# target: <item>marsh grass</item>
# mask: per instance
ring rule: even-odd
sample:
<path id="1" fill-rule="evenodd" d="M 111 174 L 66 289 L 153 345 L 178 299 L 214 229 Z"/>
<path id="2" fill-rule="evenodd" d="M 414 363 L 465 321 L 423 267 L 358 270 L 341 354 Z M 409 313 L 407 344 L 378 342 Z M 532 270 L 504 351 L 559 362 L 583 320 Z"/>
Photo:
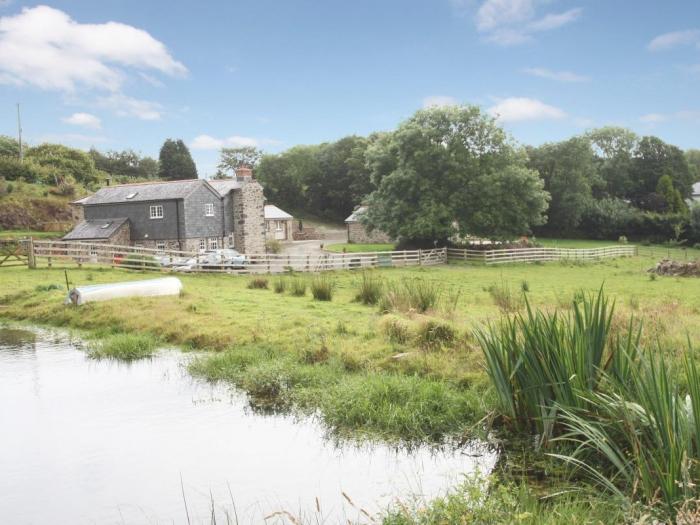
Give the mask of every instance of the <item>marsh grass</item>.
<path id="1" fill-rule="evenodd" d="M 310 283 L 310 287 L 313 298 L 320 301 L 331 301 L 332 299 L 335 282 L 327 273 L 321 273 L 313 276 Z"/>
<path id="2" fill-rule="evenodd" d="M 435 319 L 428 319 L 420 323 L 418 327 L 416 336 L 419 346 L 426 350 L 438 350 L 442 348 L 451 346 L 457 340 L 457 331 L 452 325 L 446 322 Z"/>
<path id="3" fill-rule="evenodd" d="M 412 333 L 411 324 L 406 320 L 398 316 L 392 315 L 384 315 L 380 321 L 379 325 L 381 330 L 385 335 L 389 341 L 398 344 L 406 344 L 412 339 Z"/>
<path id="4" fill-rule="evenodd" d="M 378 304 L 381 312 L 386 313 L 394 311 L 405 312 L 414 311 L 419 313 L 423 313 L 437 308 L 439 304 L 442 294 L 442 285 L 422 278 L 415 278 L 413 279 L 404 279 L 400 281 L 394 281 L 387 283 Z"/>
<path id="5" fill-rule="evenodd" d="M 523 302 L 522 297 L 520 297 L 513 292 L 508 284 L 501 282 L 499 285 L 495 284 L 490 285 L 487 290 L 494 303 L 502 312 L 507 314 L 516 312 L 522 308 Z M 527 292 L 522 285 L 523 294 Z M 529 285 L 527 287 L 529 291 Z"/>
<path id="6" fill-rule="evenodd" d="M 265 277 L 261 277 L 256 277 L 250 278 L 247 284 L 247 289 L 268 289 L 268 279 Z"/>
<path id="7" fill-rule="evenodd" d="M 374 305 L 378 303 L 382 295 L 384 287 L 384 282 L 381 276 L 376 272 L 368 270 L 364 270 L 361 275 L 357 286 L 357 290 L 355 298 L 356 301 L 367 305 Z"/>
<path id="8" fill-rule="evenodd" d="M 299 297 L 305 296 L 308 285 L 308 279 L 304 276 L 299 275 L 295 275 L 288 278 L 289 289 L 292 296 Z"/>
<path id="9" fill-rule="evenodd" d="M 287 279 L 284 277 L 278 277 L 274 279 L 273 284 L 273 289 L 275 293 L 282 294 L 287 290 Z"/>
<path id="10" fill-rule="evenodd" d="M 90 343 L 88 350 L 89 357 L 97 359 L 109 358 L 128 361 L 152 357 L 156 352 L 158 344 L 158 340 L 152 336 L 144 334 L 140 334 L 122 333 L 108 336 L 102 339 Z"/>

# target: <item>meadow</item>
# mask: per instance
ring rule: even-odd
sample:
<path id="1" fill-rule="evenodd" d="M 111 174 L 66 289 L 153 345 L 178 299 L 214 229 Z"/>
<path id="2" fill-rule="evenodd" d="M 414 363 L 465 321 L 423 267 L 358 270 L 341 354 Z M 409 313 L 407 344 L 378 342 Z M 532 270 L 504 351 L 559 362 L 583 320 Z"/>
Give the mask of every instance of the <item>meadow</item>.
<path id="1" fill-rule="evenodd" d="M 399 443 L 457 441 L 490 435 L 495 428 L 504 451 L 498 473 L 502 482 L 490 498 L 526 517 L 513 522 L 537 523 L 536 516 L 559 516 L 573 523 L 598 523 L 613 515 L 599 509 L 617 509 L 613 522 L 628 519 L 636 510 L 616 505 L 613 494 L 597 500 L 597 511 L 576 497 L 540 500 L 542 493 L 557 492 L 571 483 L 584 492 L 596 484 L 579 473 L 571 482 L 562 463 L 540 452 L 513 453 L 523 443 L 516 435 L 523 430 L 503 424 L 503 399 L 485 357 L 483 333 L 529 308 L 544 315 L 571 315 L 582 297 L 592 297 L 603 289 L 610 308 L 609 334 L 624 334 L 631 319 L 643 328 L 639 343 L 681 368 L 689 343 L 700 343 L 700 279 L 654 276 L 646 271 L 667 255 L 677 259 L 700 257 L 700 250 L 641 246 L 638 257 L 589 263 L 561 262 L 491 266 L 451 263 L 444 266 L 329 273 L 324 278 L 302 275 L 257 277 L 218 275 L 181 275 L 185 291 L 177 298 L 135 298 L 75 307 L 64 306 L 65 278 L 63 269 L 0 268 L 0 318 L 77 329 L 100 342 L 94 347 L 135 358 L 122 334 L 141 334 L 140 346 L 150 350 L 154 342 L 210 351 L 194 361 L 190 373 L 212 380 L 225 380 L 247 392 L 253 409 L 293 411 L 318 415 L 337 436 L 390 440 Z M 466 485 L 449 499 L 437 501 L 427 510 L 400 509 L 387 517 L 388 523 L 443 523 L 451 513 L 475 512 L 468 500 L 475 490 Z M 71 286 L 146 278 L 150 274 L 98 268 L 68 269 Z"/>

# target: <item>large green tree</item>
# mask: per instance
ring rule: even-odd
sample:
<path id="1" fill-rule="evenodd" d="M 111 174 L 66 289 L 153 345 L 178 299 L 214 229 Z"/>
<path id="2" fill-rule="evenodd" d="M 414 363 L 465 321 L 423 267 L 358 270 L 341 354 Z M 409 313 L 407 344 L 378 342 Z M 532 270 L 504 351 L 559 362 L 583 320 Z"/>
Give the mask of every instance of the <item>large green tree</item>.
<path id="1" fill-rule="evenodd" d="M 692 192 L 693 176 L 683 151 L 675 146 L 664 143 L 661 139 L 651 136 L 646 136 L 641 139 L 636 149 L 632 164 L 631 176 L 636 185 L 630 196 L 638 207 L 658 212 L 658 195 L 656 191 L 660 179 L 666 174 L 671 178 L 674 188 L 678 190 L 683 198 L 689 198 Z"/>
<path id="2" fill-rule="evenodd" d="M 585 137 L 575 137 L 566 141 L 528 149 L 529 167 L 538 171 L 545 183 L 545 188 L 551 196 L 548 212 L 548 221 L 545 228 L 547 232 L 562 234 L 572 234 L 580 222 L 582 215 L 593 195 L 592 189 L 600 185 L 595 156 L 589 139 Z"/>
<path id="3" fill-rule="evenodd" d="M 587 134 L 593 146 L 597 159 L 599 177 L 604 182 L 603 192 L 598 192 L 599 197 L 607 196 L 614 198 L 629 198 L 635 188 L 636 184 L 632 177 L 632 163 L 634 155 L 639 143 L 639 137 L 633 132 L 624 128 L 611 126 L 593 130 Z"/>
<path id="4" fill-rule="evenodd" d="M 217 177 L 221 178 L 234 175 L 237 169 L 243 167 L 255 168 L 259 163 L 263 153 L 257 148 L 253 146 L 243 146 L 245 147 L 227 148 L 220 149 L 220 160 L 218 166 Z"/>
<path id="5" fill-rule="evenodd" d="M 194 179 L 198 178 L 196 166 L 187 147 L 181 139 L 167 139 L 161 148 L 159 158 L 159 177 L 166 180 L 173 180 Z"/>
<path id="6" fill-rule="evenodd" d="M 156 160 L 149 157 L 143 157 L 132 150 L 114 151 L 110 151 L 103 153 L 93 148 L 89 152 L 97 168 L 115 177 L 146 179 L 158 178 L 158 164 Z"/>
<path id="7" fill-rule="evenodd" d="M 307 180 L 320 178 L 319 173 L 321 169 L 318 159 L 318 153 L 320 146 L 301 146 L 293 147 L 279 154 L 271 154 L 263 155 L 257 167 L 256 176 L 263 186 L 265 194 L 269 202 L 296 212 L 301 211 L 310 211 L 316 213 L 310 206 L 306 197 L 307 185 Z"/>
<path id="8" fill-rule="evenodd" d="M 406 243 L 430 245 L 436 242 L 443 243 L 455 234 L 480 236 L 495 239 L 510 239 L 529 232 L 533 227 L 543 223 L 549 197 L 537 172 L 526 167 L 527 156 L 514 147 L 510 139 L 491 117 L 484 115 L 477 107 L 461 106 L 423 109 L 402 123 L 395 132 L 378 137 L 366 154 L 377 189 L 368 198 L 369 208 L 364 220 L 370 228 L 378 228 Z"/>
<path id="9" fill-rule="evenodd" d="M 700 181 L 700 149 L 691 149 L 685 151 L 685 156 L 691 170 L 692 175 L 695 183 L 696 182 Z"/>
<path id="10" fill-rule="evenodd" d="M 58 144 L 45 143 L 38 146 L 29 148 L 24 158 L 44 168 L 51 174 L 51 179 L 47 181 L 56 185 L 78 183 L 88 186 L 93 185 L 99 181 L 99 174 L 90 155 L 83 151 Z"/>

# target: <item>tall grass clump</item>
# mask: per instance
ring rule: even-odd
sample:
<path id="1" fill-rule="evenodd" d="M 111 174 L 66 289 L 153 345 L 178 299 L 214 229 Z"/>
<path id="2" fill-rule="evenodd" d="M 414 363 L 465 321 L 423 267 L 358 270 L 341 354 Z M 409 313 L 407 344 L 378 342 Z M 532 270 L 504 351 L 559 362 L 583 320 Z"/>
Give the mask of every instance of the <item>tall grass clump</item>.
<path id="1" fill-rule="evenodd" d="M 287 280 L 283 277 L 277 277 L 273 282 L 273 289 L 275 293 L 282 294 L 286 291 L 287 287 Z"/>
<path id="2" fill-rule="evenodd" d="M 521 430 L 536 431 L 544 442 L 552 436 L 557 423 L 557 415 L 560 406 L 586 408 L 589 402 L 581 394 L 598 390 L 604 371 L 624 380 L 630 369 L 620 352 L 625 349 L 632 349 L 638 341 L 630 329 L 625 337 L 610 337 L 613 309 L 601 290 L 596 296 L 586 296 L 582 303 L 575 303 L 571 312 L 566 314 L 535 312 L 525 298 L 526 312 L 504 320 L 476 334 L 485 357 L 488 374 L 496 390 L 501 412 L 510 423 Z"/>
<path id="3" fill-rule="evenodd" d="M 518 311 L 522 306 L 523 302 L 510 288 L 507 284 L 503 283 L 499 285 L 493 284 L 488 287 L 487 290 L 495 305 L 504 313 L 512 313 Z M 524 286 L 521 286 L 524 295 L 530 289 L 528 284 L 526 290 Z"/>
<path id="4" fill-rule="evenodd" d="M 406 312 L 412 310 L 421 313 L 437 308 L 442 294 L 442 288 L 439 284 L 419 278 L 405 279 L 399 282 L 391 282 L 387 284 L 379 302 L 379 307 L 381 312 L 401 311 Z"/>
<path id="5" fill-rule="evenodd" d="M 305 295 L 308 284 L 307 280 L 304 276 L 296 275 L 289 279 L 289 288 L 291 295 L 295 296 L 300 297 Z"/>
<path id="6" fill-rule="evenodd" d="M 331 301 L 335 284 L 331 277 L 324 273 L 321 273 L 313 276 L 311 280 L 310 287 L 313 298 L 320 301 Z"/>
<path id="7" fill-rule="evenodd" d="M 362 273 L 359 281 L 355 300 L 366 305 L 374 305 L 378 303 L 382 295 L 384 284 L 382 278 L 375 272 L 365 270 Z"/>
<path id="8" fill-rule="evenodd" d="M 135 333 L 123 333 L 109 336 L 89 345 L 88 352 L 89 357 L 97 359 L 111 358 L 128 361 L 151 357 L 155 354 L 158 344 L 157 339 L 151 335 Z"/>
<path id="9" fill-rule="evenodd" d="M 248 281 L 247 288 L 250 289 L 268 289 L 268 279 L 265 277 L 253 277 Z"/>

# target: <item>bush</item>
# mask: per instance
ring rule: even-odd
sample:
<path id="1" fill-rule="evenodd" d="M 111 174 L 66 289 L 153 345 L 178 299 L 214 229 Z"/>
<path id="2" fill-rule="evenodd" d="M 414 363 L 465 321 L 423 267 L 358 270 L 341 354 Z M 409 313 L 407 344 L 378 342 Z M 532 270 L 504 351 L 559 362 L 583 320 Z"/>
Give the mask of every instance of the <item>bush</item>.
<path id="1" fill-rule="evenodd" d="M 247 285 L 247 289 L 268 289 L 268 279 L 265 277 L 255 277 L 250 279 Z"/>
<path id="2" fill-rule="evenodd" d="M 383 280 L 377 273 L 370 271 L 363 271 L 359 283 L 355 300 L 364 304 L 369 305 L 377 304 L 381 297 L 383 289 Z"/>
<path id="3" fill-rule="evenodd" d="M 153 256 L 141 254 L 131 253 L 121 260 L 119 264 L 124 267 L 131 269 L 143 269 L 141 270 L 158 268 L 161 266 Z"/>
<path id="4" fill-rule="evenodd" d="M 295 296 L 300 297 L 305 295 L 308 283 L 306 278 L 298 275 L 291 278 L 289 282 L 289 287 L 291 295 Z"/>
<path id="5" fill-rule="evenodd" d="M 287 288 L 287 281 L 286 279 L 282 277 L 277 277 L 273 282 L 273 289 L 275 293 L 281 294 L 285 292 Z"/>
<path id="6" fill-rule="evenodd" d="M 265 245 L 266 247 L 266 252 L 272 254 L 279 254 L 282 250 L 282 246 L 279 240 L 273 239 L 266 241 Z"/>
<path id="7" fill-rule="evenodd" d="M 316 275 L 312 278 L 310 287 L 312 295 L 315 300 L 326 301 L 331 301 L 332 299 L 333 289 L 335 284 L 327 274 L 323 273 Z"/>

